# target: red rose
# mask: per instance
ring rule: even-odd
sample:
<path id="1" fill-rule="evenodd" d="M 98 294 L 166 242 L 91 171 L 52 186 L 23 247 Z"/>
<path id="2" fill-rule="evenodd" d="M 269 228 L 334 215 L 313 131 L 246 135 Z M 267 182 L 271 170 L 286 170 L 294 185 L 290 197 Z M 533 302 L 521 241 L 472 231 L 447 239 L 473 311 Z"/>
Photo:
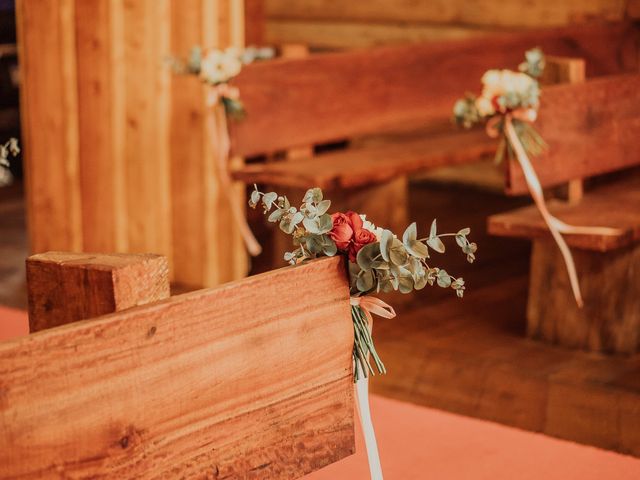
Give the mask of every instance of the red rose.
<path id="1" fill-rule="evenodd" d="M 330 238 L 336 243 L 338 250 L 347 251 L 348 248 L 353 236 L 353 231 L 351 222 L 348 216 L 339 212 L 331 215 L 333 223 L 333 227 L 329 234 Z"/>
<path id="2" fill-rule="evenodd" d="M 363 228 L 363 221 L 359 214 L 351 211 L 344 213 L 336 213 L 332 214 L 333 227 L 329 235 L 335 242 L 338 250 L 348 253 L 349 260 L 355 263 L 357 254 L 364 246 L 377 240 L 373 233 Z"/>
<path id="3" fill-rule="evenodd" d="M 357 253 L 366 245 L 377 241 L 376 237 L 374 233 L 364 228 L 362 228 L 354 233 L 353 240 L 349 247 L 348 252 L 349 258 L 351 262 L 356 263 Z"/>

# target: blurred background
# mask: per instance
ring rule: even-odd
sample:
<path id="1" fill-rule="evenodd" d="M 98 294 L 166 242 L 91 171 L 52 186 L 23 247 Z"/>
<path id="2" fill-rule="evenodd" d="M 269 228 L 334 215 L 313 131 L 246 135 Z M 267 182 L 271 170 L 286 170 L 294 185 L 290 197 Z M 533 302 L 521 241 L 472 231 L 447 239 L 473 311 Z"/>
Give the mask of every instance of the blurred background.
<path id="1" fill-rule="evenodd" d="M 174 76 L 164 60 L 185 55 L 191 47 L 274 46 L 282 62 L 386 46 L 420 45 L 416 58 L 433 49 L 455 61 L 460 50 L 481 46 L 485 38 L 495 38 L 482 67 L 517 68 L 517 63 L 491 64 L 504 58 L 518 59 L 539 40 L 558 47 L 557 54 L 587 55 L 587 76 L 637 71 L 640 0 L 371 0 L 364 2 L 319 0 L 0 0 L 0 140 L 18 136 L 24 153 L 10 164 L 15 182 L 0 189 L 0 305 L 20 310 L 27 308 L 24 260 L 29 254 L 48 251 L 151 252 L 169 256 L 175 293 L 212 286 L 281 266 L 286 239 L 265 224 L 260 211 L 246 214 L 265 252 L 250 260 L 233 223 L 207 136 L 205 91 L 196 79 Z M 392 375 L 373 379 L 373 390 L 381 395 L 489 420 L 640 457 L 640 361 L 636 347 L 626 352 L 603 352 L 584 345 L 570 347 L 527 337 L 527 302 L 530 286 L 530 240 L 490 236 L 486 226 L 488 216 L 532 203 L 526 195 L 504 195 L 504 171 L 492 164 L 492 154 L 481 148 L 475 162 L 441 162 L 429 169 L 406 168 L 378 185 L 357 185 L 351 194 L 340 189 L 326 195 L 340 206 L 362 209 L 376 223 L 387 224 L 401 233 L 400 223 L 416 220 L 423 231 L 437 216 L 441 232 L 471 227 L 471 239 L 479 244 L 478 260 L 470 266 L 461 255 L 448 255 L 440 264 L 466 280 L 469 289 L 463 301 L 445 290 L 432 289 L 407 296 L 395 295 L 387 299 L 402 312 L 395 320 L 375 322 L 380 353 Z M 262 152 L 239 143 L 250 134 L 232 125 L 233 165 L 239 169 L 273 162 L 336 154 L 334 162 L 317 160 L 318 172 L 338 162 L 361 178 L 363 169 L 375 172 L 384 168 L 361 157 L 339 157 L 350 149 L 379 150 L 401 158 L 397 144 L 450 134 L 451 94 L 442 96 L 442 118 L 405 129 L 338 135 L 318 142 L 298 140 L 277 151 Z M 258 65 L 238 80 L 251 115 L 261 119 L 251 134 L 267 128 L 272 111 L 261 111 L 263 90 L 245 87 L 269 80 Z M 299 198 L 303 186 L 258 176 L 256 182 Z M 480 89 L 480 77 L 474 73 L 464 82 L 442 76 L 442 84 L 454 83 L 459 95 Z M 316 85 L 303 68 L 290 80 L 292 91 L 307 83 Z M 234 185 L 233 198 L 243 205 L 252 180 Z M 308 105 L 325 102 L 321 90 L 313 90 Z M 456 78 L 464 77 L 467 57 L 462 54 Z M 627 170 L 587 184 L 618 180 Z M 304 110 L 307 105 L 293 102 L 286 108 Z M 566 196 L 565 186 L 552 189 L 555 195 Z M 446 140 L 446 159 L 456 140 Z M 431 77 L 441 75 L 435 62 Z M 637 303 L 628 315 L 638 317 Z"/>

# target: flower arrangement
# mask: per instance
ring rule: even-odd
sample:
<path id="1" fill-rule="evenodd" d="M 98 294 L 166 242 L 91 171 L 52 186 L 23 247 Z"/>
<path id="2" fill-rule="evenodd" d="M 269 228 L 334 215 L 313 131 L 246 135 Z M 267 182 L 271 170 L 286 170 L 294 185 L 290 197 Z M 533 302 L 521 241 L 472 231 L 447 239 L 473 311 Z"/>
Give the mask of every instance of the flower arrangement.
<path id="1" fill-rule="evenodd" d="M 509 118 L 522 145 L 529 154 L 536 156 L 546 150 L 547 146 L 532 124 L 536 119 L 540 96 L 540 89 L 538 79 L 544 70 L 545 58 L 539 47 L 525 52 L 525 61 L 520 64 L 518 72 L 510 70 L 489 70 L 482 77 L 483 88 L 480 96 L 469 94 L 455 103 L 453 111 L 456 123 L 466 128 L 470 128 L 478 123 L 486 123 L 489 136 L 500 137 L 501 141 L 496 154 L 496 162 L 500 162 L 506 153 L 511 158 L 515 157 L 513 147 L 506 137 L 505 120 Z"/>
<path id="2" fill-rule="evenodd" d="M 170 60 L 175 72 L 198 76 L 204 83 L 213 87 L 213 96 L 210 102 L 214 106 L 219 100 L 223 104 L 226 114 L 230 117 L 236 119 L 243 119 L 246 113 L 240 98 L 238 89 L 230 85 L 229 81 L 239 74 L 243 66 L 256 60 L 272 58 L 274 54 L 273 49 L 265 47 L 263 48 L 249 47 L 245 49 L 230 47 L 224 50 L 214 49 L 204 50 L 200 47 L 193 47 L 186 61 L 174 59 Z"/>
<path id="3" fill-rule="evenodd" d="M 16 157 L 20 152 L 20 150 L 17 139 L 11 138 L 6 142 L 0 145 L 0 187 L 8 185 L 12 180 L 12 176 L 9 167 L 9 155 Z"/>
<path id="4" fill-rule="evenodd" d="M 314 187 L 306 192 L 300 208 L 292 207 L 288 198 L 274 192 L 264 193 L 255 188 L 250 197 L 249 206 L 255 208 L 261 204 L 269 222 L 278 223 L 281 230 L 293 237 L 294 250 L 284 253 L 284 260 L 295 264 L 314 258 L 340 254 L 347 257 L 355 338 L 353 353 L 355 381 L 376 373 L 368 358 L 370 354 L 379 373 L 386 373 L 385 367 L 375 349 L 369 326 L 371 312 L 390 318 L 395 315 L 391 307 L 370 295 L 381 292 L 398 291 L 405 293 L 423 289 L 427 285 L 453 289 L 459 298 L 463 296 L 465 285 L 463 278 L 454 278 L 446 270 L 430 265 L 430 252 L 445 253 L 445 247 L 442 238 L 453 237 L 470 263 L 474 261 L 477 245 L 467 239 L 471 229 L 465 228 L 455 233 L 438 233 L 436 219 L 432 222 L 429 233 L 425 238 L 418 238 L 416 222 L 410 224 L 400 239 L 388 229 L 377 227 L 363 215 L 350 211 L 329 213 L 331 201 L 323 198 L 322 190 Z"/>

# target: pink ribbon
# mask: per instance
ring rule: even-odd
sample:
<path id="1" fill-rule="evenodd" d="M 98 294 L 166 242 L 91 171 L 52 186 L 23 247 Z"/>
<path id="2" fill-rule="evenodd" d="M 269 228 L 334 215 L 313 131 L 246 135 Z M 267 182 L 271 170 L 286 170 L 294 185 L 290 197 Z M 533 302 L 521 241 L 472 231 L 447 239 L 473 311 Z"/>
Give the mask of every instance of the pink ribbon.
<path id="1" fill-rule="evenodd" d="M 208 133 L 213 151 L 217 151 L 217 168 L 219 175 L 220 187 L 230 206 L 233 218 L 239 230 L 248 251 L 253 257 L 261 253 L 262 249 L 259 243 L 253 234 L 248 224 L 243 210 L 240 205 L 234 198 L 233 185 L 229 168 L 230 142 L 226 114 L 224 107 L 220 101 L 221 97 L 239 98 L 239 90 L 226 84 L 222 84 L 211 87 L 207 100 L 207 105 L 210 109 L 207 118 Z"/>
<path id="2" fill-rule="evenodd" d="M 545 202 L 542 187 L 531 162 L 512 124 L 512 118 L 528 121 L 534 121 L 536 112 L 532 109 L 520 109 L 504 115 L 504 132 L 516 155 L 517 160 L 523 171 L 528 188 L 533 200 L 560 250 L 568 273 L 571 286 L 577 306 L 582 308 L 584 304 L 581 292 L 574 261 L 570 250 L 561 234 L 610 235 L 619 235 L 622 231 L 616 228 L 584 226 L 574 226 L 561 221 L 550 213 Z M 497 124 L 501 117 L 494 117 L 487 124 L 487 131 L 490 136 L 494 137 L 498 135 Z"/>
<path id="3" fill-rule="evenodd" d="M 361 296 L 359 297 L 351 297 L 350 300 L 351 305 L 358 306 L 363 310 L 370 324 L 371 324 L 373 320 L 371 314 L 374 314 L 384 318 L 390 319 L 396 316 L 395 310 L 385 302 L 373 296 Z"/>

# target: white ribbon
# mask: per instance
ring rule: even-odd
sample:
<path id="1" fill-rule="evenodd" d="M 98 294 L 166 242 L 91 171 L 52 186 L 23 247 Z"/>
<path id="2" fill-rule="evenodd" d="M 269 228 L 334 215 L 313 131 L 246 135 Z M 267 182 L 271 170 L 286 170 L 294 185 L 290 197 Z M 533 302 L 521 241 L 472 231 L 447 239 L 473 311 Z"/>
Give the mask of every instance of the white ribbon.
<path id="1" fill-rule="evenodd" d="M 372 480 L 383 480 L 383 477 L 376 437 L 370 412 L 368 382 L 368 377 L 364 376 L 356 382 L 356 390 L 358 402 L 358 409 L 367 452 L 370 475 Z"/>
<path id="2" fill-rule="evenodd" d="M 505 135 L 515 152 L 517 160 L 521 167 L 530 193 L 541 215 L 560 250 L 568 273 L 571 286 L 578 307 L 582 308 L 584 304 L 573 258 L 569 248 L 561 234 L 620 235 L 621 229 L 605 227 L 581 226 L 570 225 L 554 217 L 549 211 L 546 205 L 541 184 L 521 142 L 513 126 L 511 114 L 506 114 L 504 122 Z"/>

